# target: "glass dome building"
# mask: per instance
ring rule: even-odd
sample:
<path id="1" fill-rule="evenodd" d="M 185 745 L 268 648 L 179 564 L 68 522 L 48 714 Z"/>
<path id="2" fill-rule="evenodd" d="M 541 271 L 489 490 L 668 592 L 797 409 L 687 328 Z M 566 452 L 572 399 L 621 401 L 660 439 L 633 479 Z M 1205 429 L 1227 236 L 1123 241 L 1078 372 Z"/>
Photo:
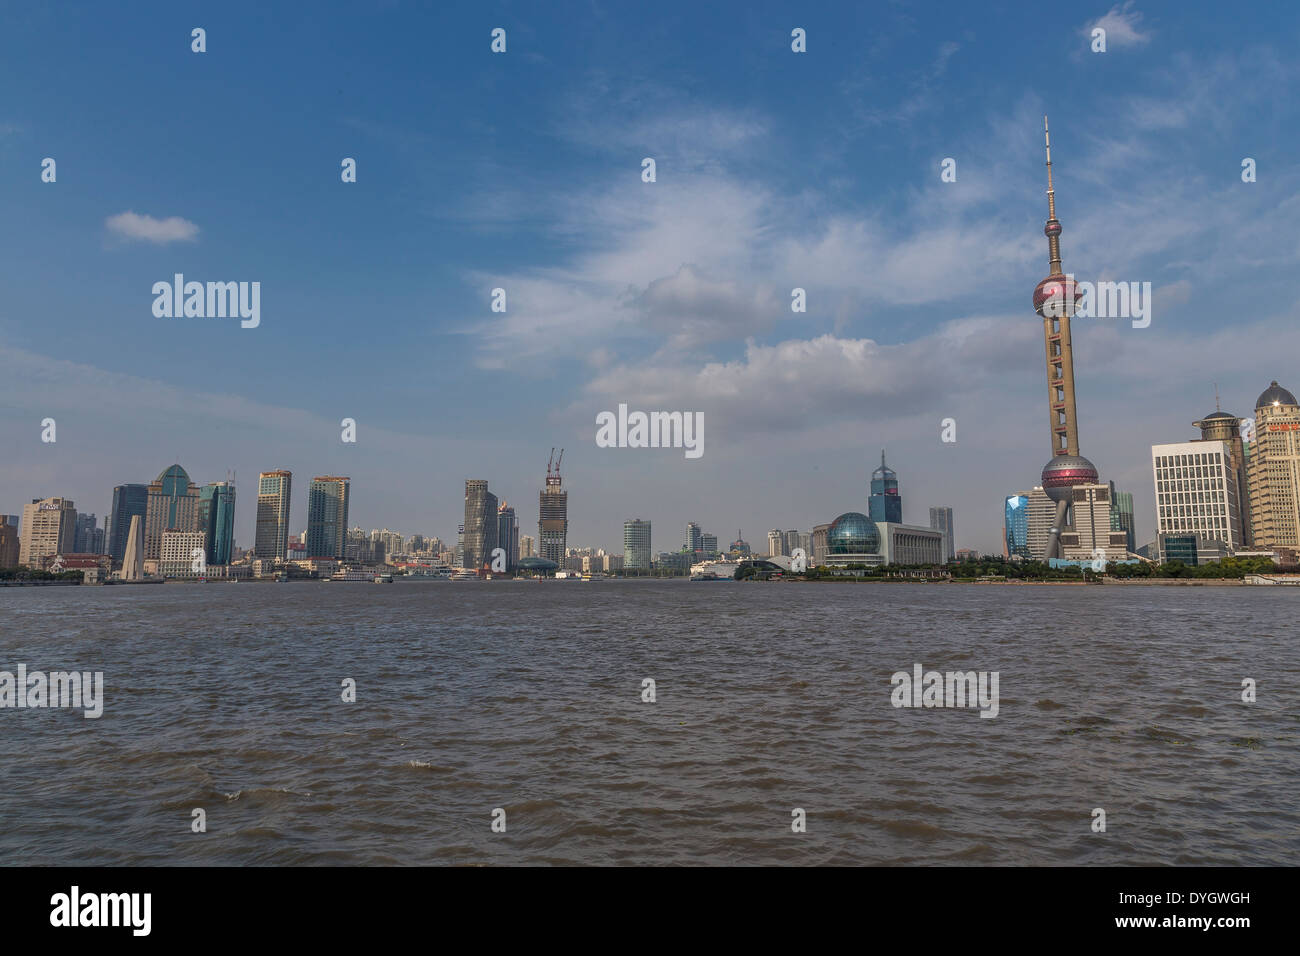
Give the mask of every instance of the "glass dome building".
<path id="1" fill-rule="evenodd" d="M 875 523 L 865 515 L 857 512 L 851 512 L 840 515 L 832 522 L 827 532 L 827 553 L 832 558 L 843 560 L 850 556 L 856 557 L 877 556 L 880 545 L 879 533 Z"/>

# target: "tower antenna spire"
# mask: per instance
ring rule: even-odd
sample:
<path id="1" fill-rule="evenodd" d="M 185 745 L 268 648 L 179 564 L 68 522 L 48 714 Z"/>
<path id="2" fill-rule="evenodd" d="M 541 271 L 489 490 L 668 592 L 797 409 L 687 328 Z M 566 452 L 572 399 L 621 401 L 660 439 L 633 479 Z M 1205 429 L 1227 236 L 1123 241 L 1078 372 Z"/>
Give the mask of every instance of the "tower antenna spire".
<path id="1" fill-rule="evenodd" d="M 1216 406 L 1216 412 L 1221 410 L 1219 393 L 1217 387 L 1217 383 L 1218 382 L 1214 383 Z"/>
<path id="2" fill-rule="evenodd" d="M 1049 206 L 1049 217 L 1045 229 L 1049 242 L 1049 249 L 1050 271 L 1052 275 L 1063 274 L 1059 240 L 1061 226 L 1056 216 L 1054 187 L 1052 173 L 1052 165 L 1048 119 L 1045 114 L 1044 119 L 1044 126 L 1047 178 L 1047 195 Z"/>

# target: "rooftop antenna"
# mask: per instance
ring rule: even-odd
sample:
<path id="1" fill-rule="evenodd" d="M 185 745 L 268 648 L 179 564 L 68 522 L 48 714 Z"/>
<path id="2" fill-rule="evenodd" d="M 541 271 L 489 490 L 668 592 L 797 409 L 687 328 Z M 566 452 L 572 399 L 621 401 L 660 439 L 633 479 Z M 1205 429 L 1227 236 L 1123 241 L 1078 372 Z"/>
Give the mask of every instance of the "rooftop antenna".
<path id="1" fill-rule="evenodd" d="M 1219 395 L 1216 382 L 1214 384 L 1216 404 L 1216 412 L 1221 411 Z"/>

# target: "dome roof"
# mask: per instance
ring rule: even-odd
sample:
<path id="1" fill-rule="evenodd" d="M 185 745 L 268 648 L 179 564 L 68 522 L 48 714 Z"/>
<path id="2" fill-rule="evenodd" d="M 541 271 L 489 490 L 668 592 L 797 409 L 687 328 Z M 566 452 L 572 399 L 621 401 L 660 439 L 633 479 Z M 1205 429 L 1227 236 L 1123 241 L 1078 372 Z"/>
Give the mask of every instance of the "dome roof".
<path id="1" fill-rule="evenodd" d="M 527 557 L 519 560 L 516 566 L 521 569 L 532 571 L 545 571 L 556 570 L 559 566 L 556 562 L 540 557 Z"/>
<path id="2" fill-rule="evenodd" d="M 1202 421 L 1208 421 L 1220 419 L 1234 419 L 1236 416 L 1221 411 L 1217 411 L 1203 417 Z"/>
<path id="3" fill-rule="evenodd" d="M 827 532 L 827 549 L 829 554 L 878 554 L 880 542 L 879 533 L 874 522 L 861 513 L 850 512 L 841 515 L 834 520 Z"/>
<path id="4" fill-rule="evenodd" d="M 179 464 L 175 464 L 162 471 L 155 481 L 161 483 L 163 494 L 169 496 L 177 496 L 186 494 L 190 481 L 188 474 Z"/>
<path id="5" fill-rule="evenodd" d="M 1262 393 L 1256 403 L 1256 408 L 1263 408 L 1275 405 L 1295 405 L 1299 404 L 1293 394 L 1285 388 L 1280 387 L 1277 381 L 1272 381 L 1269 388 Z"/>

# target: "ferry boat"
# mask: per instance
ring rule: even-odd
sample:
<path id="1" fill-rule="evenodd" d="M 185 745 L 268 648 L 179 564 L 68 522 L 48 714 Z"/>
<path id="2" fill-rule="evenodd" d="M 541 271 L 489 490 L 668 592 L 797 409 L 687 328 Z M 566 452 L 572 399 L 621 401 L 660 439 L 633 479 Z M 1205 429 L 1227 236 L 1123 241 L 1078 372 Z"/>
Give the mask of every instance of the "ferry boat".
<path id="1" fill-rule="evenodd" d="M 384 573 L 373 575 L 373 582 L 377 584 L 394 584 L 394 578 L 392 574 Z"/>
<path id="2" fill-rule="evenodd" d="M 738 561 L 722 560 L 711 560 L 698 563 L 691 567 L 690 581 L 732 581 L 740 565 Z"/>

